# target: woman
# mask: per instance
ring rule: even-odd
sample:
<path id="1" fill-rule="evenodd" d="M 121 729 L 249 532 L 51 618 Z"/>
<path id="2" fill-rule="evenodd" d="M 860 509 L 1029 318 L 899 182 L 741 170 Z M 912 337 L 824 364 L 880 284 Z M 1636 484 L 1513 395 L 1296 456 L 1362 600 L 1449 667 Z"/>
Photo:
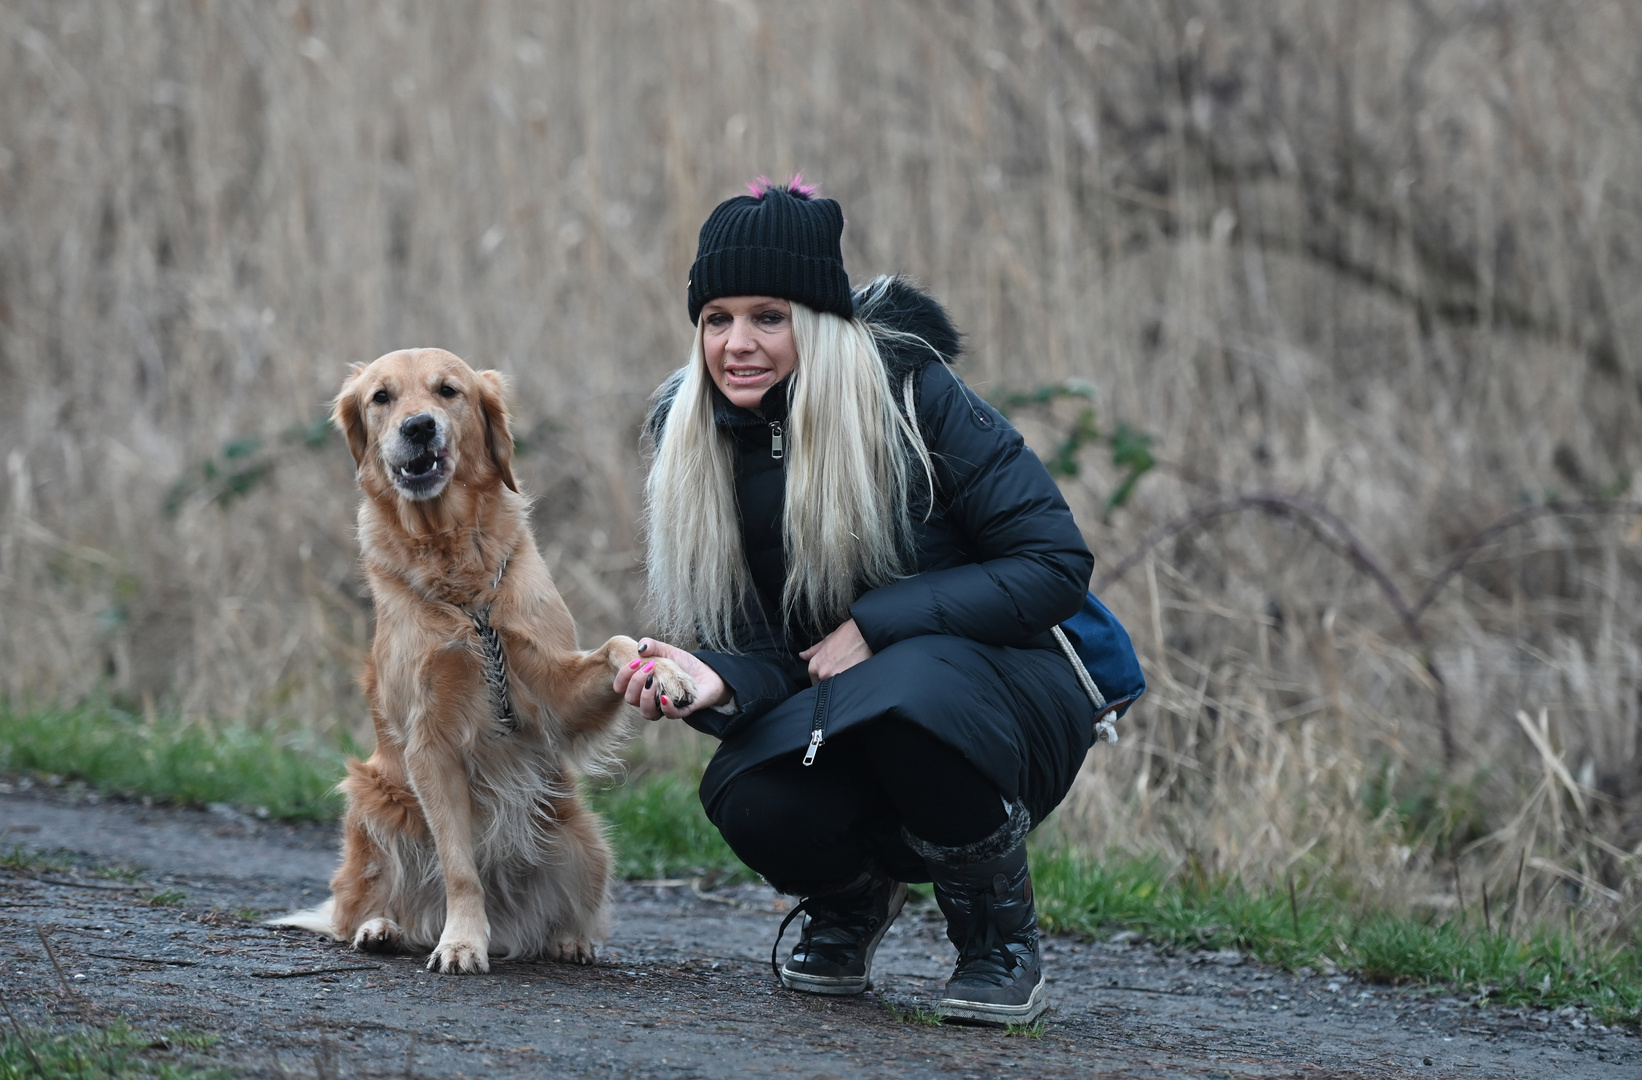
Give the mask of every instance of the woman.
<path id="1" fill-rule="evenodd" d="M 841 209 L 795 180 L 784 188 L 761 184 L 716 208 L 703 227 L 687 294 L 696 333 L 690 361 L 660 388 L 647 428 L 656 448 L 647 491 L 649 587 L 666 637 L 699 641 L 697 652 L 646 638 L 640 652 L 676 660 L 695 678 L 699 696 L 684 708 L 655 694 L 642 664 L 619 675 L 615 687 L 649 719 L 678 718 L 723 740 L 700 785 L 705 810 L 738 856 L 782 892 L 798 895 L 809 920 L 778 977 L 790 989 L 823 994 L 857 994 L 869 987 L 872 954 L 906 897 L 906 882 L 931 881 L 960 957 L 937 1011 L 981 1023 L 1028 1023 L 1047 1007 L 1024 838 L 1064 797 L 1091 742 L 1094 709 L 1049 630 L 1079 611 L 1094 562 L 1054 482 L 1011 425 L 950 371 L 960 338 L 938 303 L 901 279 L 880 278 L 852 294 L 840 256 Z"/>

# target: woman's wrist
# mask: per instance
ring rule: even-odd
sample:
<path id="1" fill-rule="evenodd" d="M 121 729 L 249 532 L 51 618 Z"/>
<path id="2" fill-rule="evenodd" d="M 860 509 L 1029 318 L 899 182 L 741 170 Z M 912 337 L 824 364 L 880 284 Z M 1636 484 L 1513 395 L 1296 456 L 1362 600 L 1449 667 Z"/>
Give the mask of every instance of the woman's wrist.
<path id="1" fill-rule="evenodd" d="M 735 695 L 733 689 L 709 666 L 702 664 L 703 669 L 709 674 L 707 687 L 702 687 L 698 679 L 698 690 L 703 691 L 702 706 L 706 708 L 721 709 L 728 703 L 733 702 Z M 713 693 L 710 688 L 712 683 L 717 683 L 717 692 Z"/>

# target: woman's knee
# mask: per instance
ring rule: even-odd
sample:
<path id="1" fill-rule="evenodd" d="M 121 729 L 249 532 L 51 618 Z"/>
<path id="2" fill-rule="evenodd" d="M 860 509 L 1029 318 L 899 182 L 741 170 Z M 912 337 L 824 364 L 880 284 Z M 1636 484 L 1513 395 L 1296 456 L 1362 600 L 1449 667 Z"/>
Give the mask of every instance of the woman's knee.
<path id="1" fill-rule="evenodd" d="M 746 860 L 748 853 L 762 851 L 783 833 L 791 837 L 793 828 L 803 826 L 804 810 L 787 785 L 770 782 L 765 770 L 755 770 L 730 781 L 720 798 L 714 822 L 730 847 Z"/>
<path id="2" fill-rule="evenodd" d="M 725 795 L 716 824 L 727 843 L 738 853 L 750 853 L 771 846 L 782 832 L 789 832 L 794 823 L 790 808 L 782 805 L 761 805 L 755 798 L 737 798 L 742 792 L 733 790 Z"/>
<path id="3" fill-rule="evenodd" d="M 775 763 L 731 780 L 719 802 L 713 820 L 728 845 L 745 864 L 786 892 L 809 892 L 848 880 L 863 869 L 869 857 L 859 835 L 861 822 L 883 814 L 857 776 L 837 775 L 839 770 L 795 769 Z"/>
<path id="4" fill-rule="evenodd" d="M 959 751 L 915 723 L 892 719 L 862 726 L 860 737 L 865 756 L 879 784 L 893 803 L 899 820 L 915 835 L 935 843 L 966 844 L 990 834 L 1006 820 L 1008 803 L 1002 791 Z"/>

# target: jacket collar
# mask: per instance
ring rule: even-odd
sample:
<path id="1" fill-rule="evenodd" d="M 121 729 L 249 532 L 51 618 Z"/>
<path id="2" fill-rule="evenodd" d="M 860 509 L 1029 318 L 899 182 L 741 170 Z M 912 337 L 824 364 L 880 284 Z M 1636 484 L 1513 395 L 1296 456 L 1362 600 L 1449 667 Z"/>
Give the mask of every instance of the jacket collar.
<path id="1" fill-rule="evenodd" d="M 721 427 L 736 428 L 761 426 L 785 421 L 788 413 L 788 395 L 791 375 L 768 389 L 761 400 L 761 416 L 753 411 L 733 404 L 718 388 L 715 383 L 711 388 L 713 398 L 715 422 Z"/>

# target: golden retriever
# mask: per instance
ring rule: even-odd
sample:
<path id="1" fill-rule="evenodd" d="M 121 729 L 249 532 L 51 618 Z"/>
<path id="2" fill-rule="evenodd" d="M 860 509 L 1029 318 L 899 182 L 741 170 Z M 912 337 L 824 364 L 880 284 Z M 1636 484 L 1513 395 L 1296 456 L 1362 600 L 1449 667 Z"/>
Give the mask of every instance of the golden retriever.
<path id="1" fill-rule="evenodd" d="M 348 763 L 342 858 L 325 905 L 269 921 L 316 930 L 367 951 L 431 950 L 428 968 L 449 973 L 487 972 L 490 956 L 590 962 L 605 928 L 611 855 L 600 821 L 578 798 L 577 776 L 619 740 L 624 703 L 611 688 L 617 669 L 639 657 L 635 640 L 616 636 L 594 651 L 578 651 L 573 621 L 535 545 L 528 523 L 529 502 L 515 483 L 503 379 L 438 348 L 396 351 L 350 370 L 331 415 L 347 440 L 363 496 L 357 522 L 363 565 L 375 605 L 376 627 L 363 679 L 378 742 L 370 759 Z M 695 693 L 689 677 L 669 661 L 657 659 L 652 673 L 663 693 L 687 703 Z"/>

